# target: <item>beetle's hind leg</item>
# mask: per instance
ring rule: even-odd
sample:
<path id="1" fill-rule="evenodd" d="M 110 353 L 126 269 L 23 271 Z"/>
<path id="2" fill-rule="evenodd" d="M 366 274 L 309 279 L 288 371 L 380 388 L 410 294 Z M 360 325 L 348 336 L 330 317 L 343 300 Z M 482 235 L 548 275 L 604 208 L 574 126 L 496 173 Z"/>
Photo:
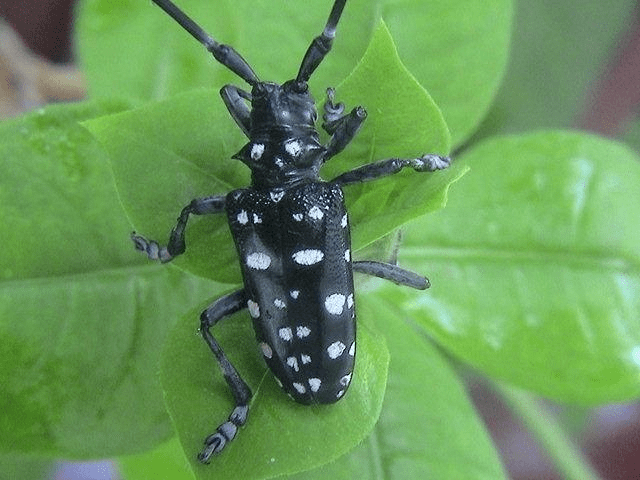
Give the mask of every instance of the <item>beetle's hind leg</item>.
<path id="1" fill-rule="evenodd" d="M 212 455 L 220 453 L 224 448 L 235 436 L 239 427 L 246 422 L 250 400 L 252 396 L 251 390 L 231 363 L 211 333 L 210 328 L 223 318 L 247 307 L 247 298 L 244 290 L 239 290 L 217 300 L 202 312 L 200 332 L 216 358 L 222 370 L 225 379 L 230 388 L 234 398 L 235 406 L 227 420 L 218 427 L 214 433 L 205 438 L 204 447 L 197 458 L 204 463 L 208 463 Z"/>
<path id="2" fill-rule="evenodd" d="M 422 290 L 429 288 L 430 284 L 429 280 L 425 277 L 411 271 L 403 269 L 395 265 L 387 263 L 375 261 L 356 261 L 351 265 L 354 271 L 374 276 L 388 280 L 400 285 L 403 285 Z"/>

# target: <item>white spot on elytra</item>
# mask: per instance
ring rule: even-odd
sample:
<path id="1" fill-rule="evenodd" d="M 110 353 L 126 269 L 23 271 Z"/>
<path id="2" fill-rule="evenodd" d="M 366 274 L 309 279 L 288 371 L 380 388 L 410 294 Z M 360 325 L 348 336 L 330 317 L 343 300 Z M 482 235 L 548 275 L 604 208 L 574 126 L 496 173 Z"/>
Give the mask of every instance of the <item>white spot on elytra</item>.
<path id="1" fill-rule="evenodd" d="M 270 191 L 270 196 L 273 202 L 279 202 L 283 197 L 285 192 L 282 190 L 274 190 Z"/>
<path id="2" fill-rule="evenodd" d="M 345 387 L 348 386 L 351 380 L 352 375 L 350 372 L 350 374 L 343 376 L 340 380 L 340 384 Z"/>
<path id="3" fill-rule="evenodd" d="M 273 352 L 270 346 L 266 343 L 262 342 L 260 345 L 260 347 L 264 356 L 267 358 L 271 359 L 273 354 Z"/>
<path id="4" fill-rule="evenodd" d="M 278 298 L 276 298 L 273 303 L 277 308 L 284 309 L 286 306 L 285 302 L 282 300 Z"/>
<path id="5" fill-rule="evenodd" d="M 295 221 L 302 221 L 303 217 L 303 214 L 301 213 L 296 213 L 292 215 L 292 216 Z"/>
<path id="6" fill-rule="evenodd" d="M 299 338 L 303 338 L 309 335 L 311 331 L 308 327 L 304 326 L 298 326 L 296 330 L 296 333 Z"/>
<path id="7" fill-rule="evenodd" d="M 302 364 L 306 364 L 311 363 L 311 358 L 310 356 L 305 354 L 301 354 L 301 358 Z"/>
<path id="8" fill-rule="evenodd" d="M 284 166 L 284 162 L 283 161 L 280 157 L 276 157 L 274 161 L 275 165 L 281 168 Z"/>
<path id="9" fill-rule="evenodd" d="M 343 309 L 346 299 L 345 295 L 336 293 L 331 295 L 327 296 L 325 300 L 325 308 L 330 314 L 337 315 L 341 314 L 343 311 Z"/>
<path id="10" fill-rule="evenodd" d="M 297 299 L 300 293 L 298 290 L 292 290 L 290 291 L 290 295 L 293 299 Z"/>
<path id="11" fill-rule="evenodd" d="M 246 259 L 246 264 L 251 268 L 258 270 L 266 270 L 270 266 L 271 262 L 271 258 L 266 254 L 261 252 L 257 252 L 248 255 Z"/>
<path id="12" fill-rule="evenodd" d="M 324 214 L 321 209 L 317 206 L 313 206 L 308 212 L 308 215 L 312 218 L 316 220 L 319 220 L 323 218 Z"/>
<path id="13" fill-rule="evenodd" d="M 327 348 L 327 352 L 329 356 L 331 359 L 335 359 L 342 355 L 346 347 L 342 342 L 338 341 L 333 343 Z"/>
<path id="14" fill-rule="evenodd" d="M 292 329 L 288 327 L 283 327 L 285 328 L 280 328 L 278 332 L 280 338 L 285 341 L 290 341 L 293 337 Z"/>
<path id="15" fill-rule="evenodd" d="M 252 145 L 251 152 L 251 156 L 252 160 L 259 160 L 264 152 L 265 148 L 264 144 L 259 144 L 257 143 Z"/>
<path id="16" fill-rule="evenodd" d="M 341 221 L 341 225 L 344 229 L 346 227 L 348 222 L 347 221 L 347 214 L 344 214 Z"/>
<path id="17" fill-rule="evenodd" d="M 262 223 L 262 217 L 259 215 L 254 213 L 253 216 L 253 222 L 257 224 L 258 223 Z"/>
<path id="18" fill-rule="evenodd" d="M 346 390 L 341 390 L 337 393 L 336 398 L 340 399 L 338 398 L 340 398 L 344 395 L 345 391 Z"/>
<path id="19" fill-rule="evenodd" d="M 294 140 L 289 142 L 285 143 L 284 147 L 287 152 L 288 153 L 292 156 L 298 156 L 301 151 L 301 147 L 300 143 L 296 140 Z"/>
<path id="20" fill-rule="evenodd" d="M 247 303 L 248 309 L 250 314 L 252 318 L 258 318 L 260 315 L 260 311 L 258 303 L 257 303 L 252 300 L 248 300 Z"/>
<path id="21" fill-rule="evenodd" d="M 324 254 L 322 251 L 314 249 L 306 249 L 308 250 L 303 250 L 293 253 L 292 257 L 295 262 L 301 265 L 307 265 L 307 266 L 315 264 L 319 262 L 324 258 Z"/>
<path id="22" fill-rule="evenodd" d="M 345 261 L 349 262 L 350 260 L 350 251 L 351 250 L 347 249 L 344 254 Z"/>
<path id="23" fill-rule="evenodd" d="M 245 210 L 241 210 L 237 215 L 237 220 L 239 223 L 244 225 L 245 224 L 248 222 L 248 216 L 246 211 Z"/>
<path id="24" fill-rule="evenodd" d="M 318 378 L 309 378 L 308 381 L 310 388 L 312 392 L 317 392 L 319 389 L 321 385 L 321 380 Z"/>
<path id="25" fill-rule="evenodd" d="M 292 357 L 288 357 L 286 361 L 287 365 L 292 368 L 295 372 L 298 372 L 299 370 L 298 362 L 296 357 L 290 356 Z"/>
<path id="26" fill-rule="evenodd" d="M 352 308 L 354 303 L 353 294 L 350 294 L 347 298 L 347 306 L 348 308 Z"/>
<path id="27" fill-rule="evenodd" d="M 292 386 L 301 394 L 305 393 L 306 391 L 306 389 L 304 385 L 300 383 L 293 383 Z"/>
<path id="28" fill-rule="evenodd" d="M 354 356 L 355 354 L 355 346 L 356 346 L 355 342 L 353 342 L 350 347 L 348 354 L 351 356 Z"/>

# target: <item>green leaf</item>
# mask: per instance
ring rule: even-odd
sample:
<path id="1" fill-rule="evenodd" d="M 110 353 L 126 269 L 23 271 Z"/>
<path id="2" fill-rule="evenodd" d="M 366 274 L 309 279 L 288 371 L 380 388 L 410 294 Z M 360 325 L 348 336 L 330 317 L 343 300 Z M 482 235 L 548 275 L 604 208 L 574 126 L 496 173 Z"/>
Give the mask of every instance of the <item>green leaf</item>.
<path id="1" fill-rule="evenodd" d="M 352 452 L 332 463 L 313 471 L 291 477 L 288 480 L 341 479 L 348 480 L 356 478 L 361 480 L 427 478 L 431 480 L 447 480 L 461 478 L 472 480 L 497 480 L 506 477 L 491 441 L 455 372 L 439 350 L 414 329 L 408 326 L 406 315 L 396 304 L 379 299 L 374 294 L 367 295 L 362 310 L 375 315 L 377 325 L 383 332 L 389 347 L 391 358 L 387 388 L 380 418 L 372 434 Z M 428 297 L 429 291 L 420 294 Z"/>
<path id="2" fill-rule="evenodd" d="M 391 32 L 403 62 L 433 97 L 442 110 L 451 131 L 454 145 L 460 145 L 477 127 L 488 111 L 501 83 L 509 57 L 513 10 L 512 0 L 409 0 L 405 1 L 389 0 L 381 3 L 381 13 Z"/>
<path id="3" fill-rule="evenodd" d="M 92 458 L 145 449 L 168 437 L 173 432 L 161 398 L 160 384 L 156 374 L 160 348 L 169 325 L 192 303 L 213 294 L 213 284 L 158 267 L 138 267 L 145 259 L 136 254 L 128 238 L 130 230 L 119 204 L 105 155 L 89 133 L 76 122 L 123 109 L 122 103 L 104 102 L 52 107 L 0 125 L 0 154 L 5 166 L 0 182 L 1 238 L 0 261 L 2 276 L 0 283 L 0 408 L 0 452 Z"/>
<path id="4" fill-rule="evenodd" d="M 384 296 L 399 301 L 445 349 L 487 374 L 552 398 L 573 403 L 594 404 L 635 399 L 640 393 L 640 252 L 639 247 L 640 163 L 637 155 L 620 144 L 584 134 L 564 132 L 549 132 L 493 139 L 478 146 L 457 160 L 474 166 L 471 174 L 463 179 L 443 212 L 423 218 L 408 228 L 401 264 L 428 274 L 433 284 L 429 296 L 418 296 L 408 292 L 385 291 Z"/>
<path id="5" fill-rule="evenodd" d="M 214 335 L 254 393 L 248 421 L 222 455 L 213 458 L 211 465 L 200 465 L 196 459 L 205 437 L 212 433 L 218 425 L 224 422 L 234 406 L 228 387 L 209 349 L 190 326 L 200 311 L 193 310 L 171 330 L 164 354 L 162 365 L 162 382 L 165 389 L 165 399 L 187 457 L 199 479 L 222 478 L 260 479 L 309 469 L 337 458 L 362 440 L 373 427 L 379 416 L 385 389 L 389 357 L 383 338 L 368 327 L 366 316 L 360 316 L 358 327 L 358 359 L 353 381 L 346 396 L 334 405 L 307 406 L 296 404 L 285 396 L 267 369 L 259 353 L 249 316 L 245 313 L 235 315 L 214 328 Z"/>
<path id="6" fill-rule="evenodd" d="M 228 159 L 243 145 L 243 139 L 217 96 L 209 91 L 196 91 L 136 110 L 87 122 L 87 126 L 109 152 L 120 198 L 137 231 L 163 242 L 181 208 L 195 197 L 224 193 L 248 185 L 248 171 L 240 162 Z M 432 151 L 445 153 L 448 149 L 448 133 L 440 112 L 428 95 L 399 62 L 386 28 L 381 23 L 363 60 L 338 91 L 341 98 L 359 95 L 370 100 L 371 112 L 361 132 L 341 155 L 329 163 L 323 175 L 331 179 L 340 172 L 370 161 L 393 156 L 416 156 Z M 348 187 L 347 198 L 353 232 L 354 251 L 376 240 L 409 220 L 441 206 L 444 202 L 448 185 L 465 172 L 464 168 L 454 166 L 446 171 L 421 175 L 409 171 L 368 185 Z M 230 283 L 241 279 L 235 253 L 224 215 L 215 218 L 193 219 L 187 232 L 188 252 L 174 263 L 195 274 Z M 391 83 L 382 82 L 381 78 L 392 79 Z"/>
<path id="7" fill-rule="evenodd" d="M 168 441 L 149 451 L 139 454 L 119 458 L 118 461 L 120 467 L 119 470 L 125 480 L 194 480 L 195 476 L 185 456 L 185 452 L 181 448 L 178 438 L 175 436 Z"/>
<path id="8" fill-rule="evenodd" d="M 91 104 L 51 107 L 18 119 L 0 123 L 0 153 L 4 166 L 0 187 L 0 205 L 3 245 L 0 251 L 0 279 L 7 281 L 90 272 L 107 264 L 113 267 L 126 265 L 134 256 L 128 248 L 123 252 L 128 227 L 119 207 L 105 156 L 99 146 L 77 122 L 124 109 L 123 103 L 104 102 Z M 107 231 L 123 233 L 122 243 L 117 243 L 117 237 L 103 234 Z"/>
<path id="9" fill-rule="evenodd" d="M 486 112 L 503 75 L 508 53 L 512 9 L 510 0 L 433 0 L 426 4 L 421 0 L 402 1 L 387 0 L 370 2 L 347 2 L 332 51 L 311 79 L 312 91 L 321 91 L 340 82 L 362 57 L 382 15 L 398 43 L 401 57 L 420 82 L 434 94 L 452 128 L 455 144 L 461 143 L 475 128 Z M 215 61 L 199 44 L 161 11 L 150 3 L 133 0 L 86 0 L 80 4 L 78 24 L 79 53 L 87 76 L 91 96 L 125 95 L 138 99 L 160 99 L 198 87 L 220 87 L 227 83 L 238 83 L 238 79 Z M 304 53 L 314 36 L 319 35 L 329 13 L 331 0 L 315 2 L 257 2 L 249 0 L 219 0 L 214 7 L 207 0 L 182 0 L 178 5 L 217 40 L 231 45 L 246 58 L 261 79 L 282 82 L 294 76 Z M 353 100 L 364 103 L 365 97 Z M 383 77 L 383 83 L 392 83 Z"/>
<path id="10" fill-rule="evenodd" d="M 0 457 L 0 480 L 7 480 L 19 479 L 24 480 L 34 480 L 38 479 L 49 478 L 54 467 L 53 462 L 49 459 L 37 459 L 15 455 L 4 455 Z"/>

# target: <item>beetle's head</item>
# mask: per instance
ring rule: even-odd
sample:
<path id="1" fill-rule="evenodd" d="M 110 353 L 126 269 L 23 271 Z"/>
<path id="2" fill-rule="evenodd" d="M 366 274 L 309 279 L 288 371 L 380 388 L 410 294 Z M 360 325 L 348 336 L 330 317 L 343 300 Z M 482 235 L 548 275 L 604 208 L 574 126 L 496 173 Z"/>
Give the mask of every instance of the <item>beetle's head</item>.
<path id="1" fill-rule="evenodd" d="M 268 82 L 258 82 L 253 86 L 251 94 L 251 129 L 252 135 L 260 135 L 268 130 L 275 131 L 284 128 L 303 131 L 314 127 L 317 117 L 315 102 L 308 89 L 307 83 L 291 80 L 282 85 Z"/>

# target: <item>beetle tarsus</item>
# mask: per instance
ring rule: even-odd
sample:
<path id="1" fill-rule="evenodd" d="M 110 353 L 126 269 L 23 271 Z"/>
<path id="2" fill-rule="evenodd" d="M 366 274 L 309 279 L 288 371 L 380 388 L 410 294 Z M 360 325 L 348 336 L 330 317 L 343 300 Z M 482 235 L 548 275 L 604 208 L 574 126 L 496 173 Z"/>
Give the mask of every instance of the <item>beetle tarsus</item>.
<path id="1" fill-rule="evenodd" d="M 173 259 L 173 255 L 167 250 L 167 248 L 160 245 L 155 241 L 146 239 L 145 237 L 138 235 L 132 231 L 131 238 L 136 249 L 146 254 L 150 260 L 159 261 L 163 263 L 169 262 Z"/>
<path id="2" fill-rule="evenodd" d="M 448 168 L 451 163 L 451 159 L 446 156 L 442 156 L 434 154 L 426 154 L 421 157 L 413 160 L 414 164 L 414 170 L 421 172 L 431 172 Z"/>
<path id="3" fill-rule="evenodd" d="M 198 460 L 203 463 L 209 463 L 212 456 L 221 453 L 229 442 L 235 438 L 239 427 L 245 424 L 247 419 L 248 409 L 248 405 L 240 405 L 235 408 L 227 421 L 219 426 L 214 433 L 205 438 L 204 442 L 204 446 L 202 450 L 198 455 Z"/>

